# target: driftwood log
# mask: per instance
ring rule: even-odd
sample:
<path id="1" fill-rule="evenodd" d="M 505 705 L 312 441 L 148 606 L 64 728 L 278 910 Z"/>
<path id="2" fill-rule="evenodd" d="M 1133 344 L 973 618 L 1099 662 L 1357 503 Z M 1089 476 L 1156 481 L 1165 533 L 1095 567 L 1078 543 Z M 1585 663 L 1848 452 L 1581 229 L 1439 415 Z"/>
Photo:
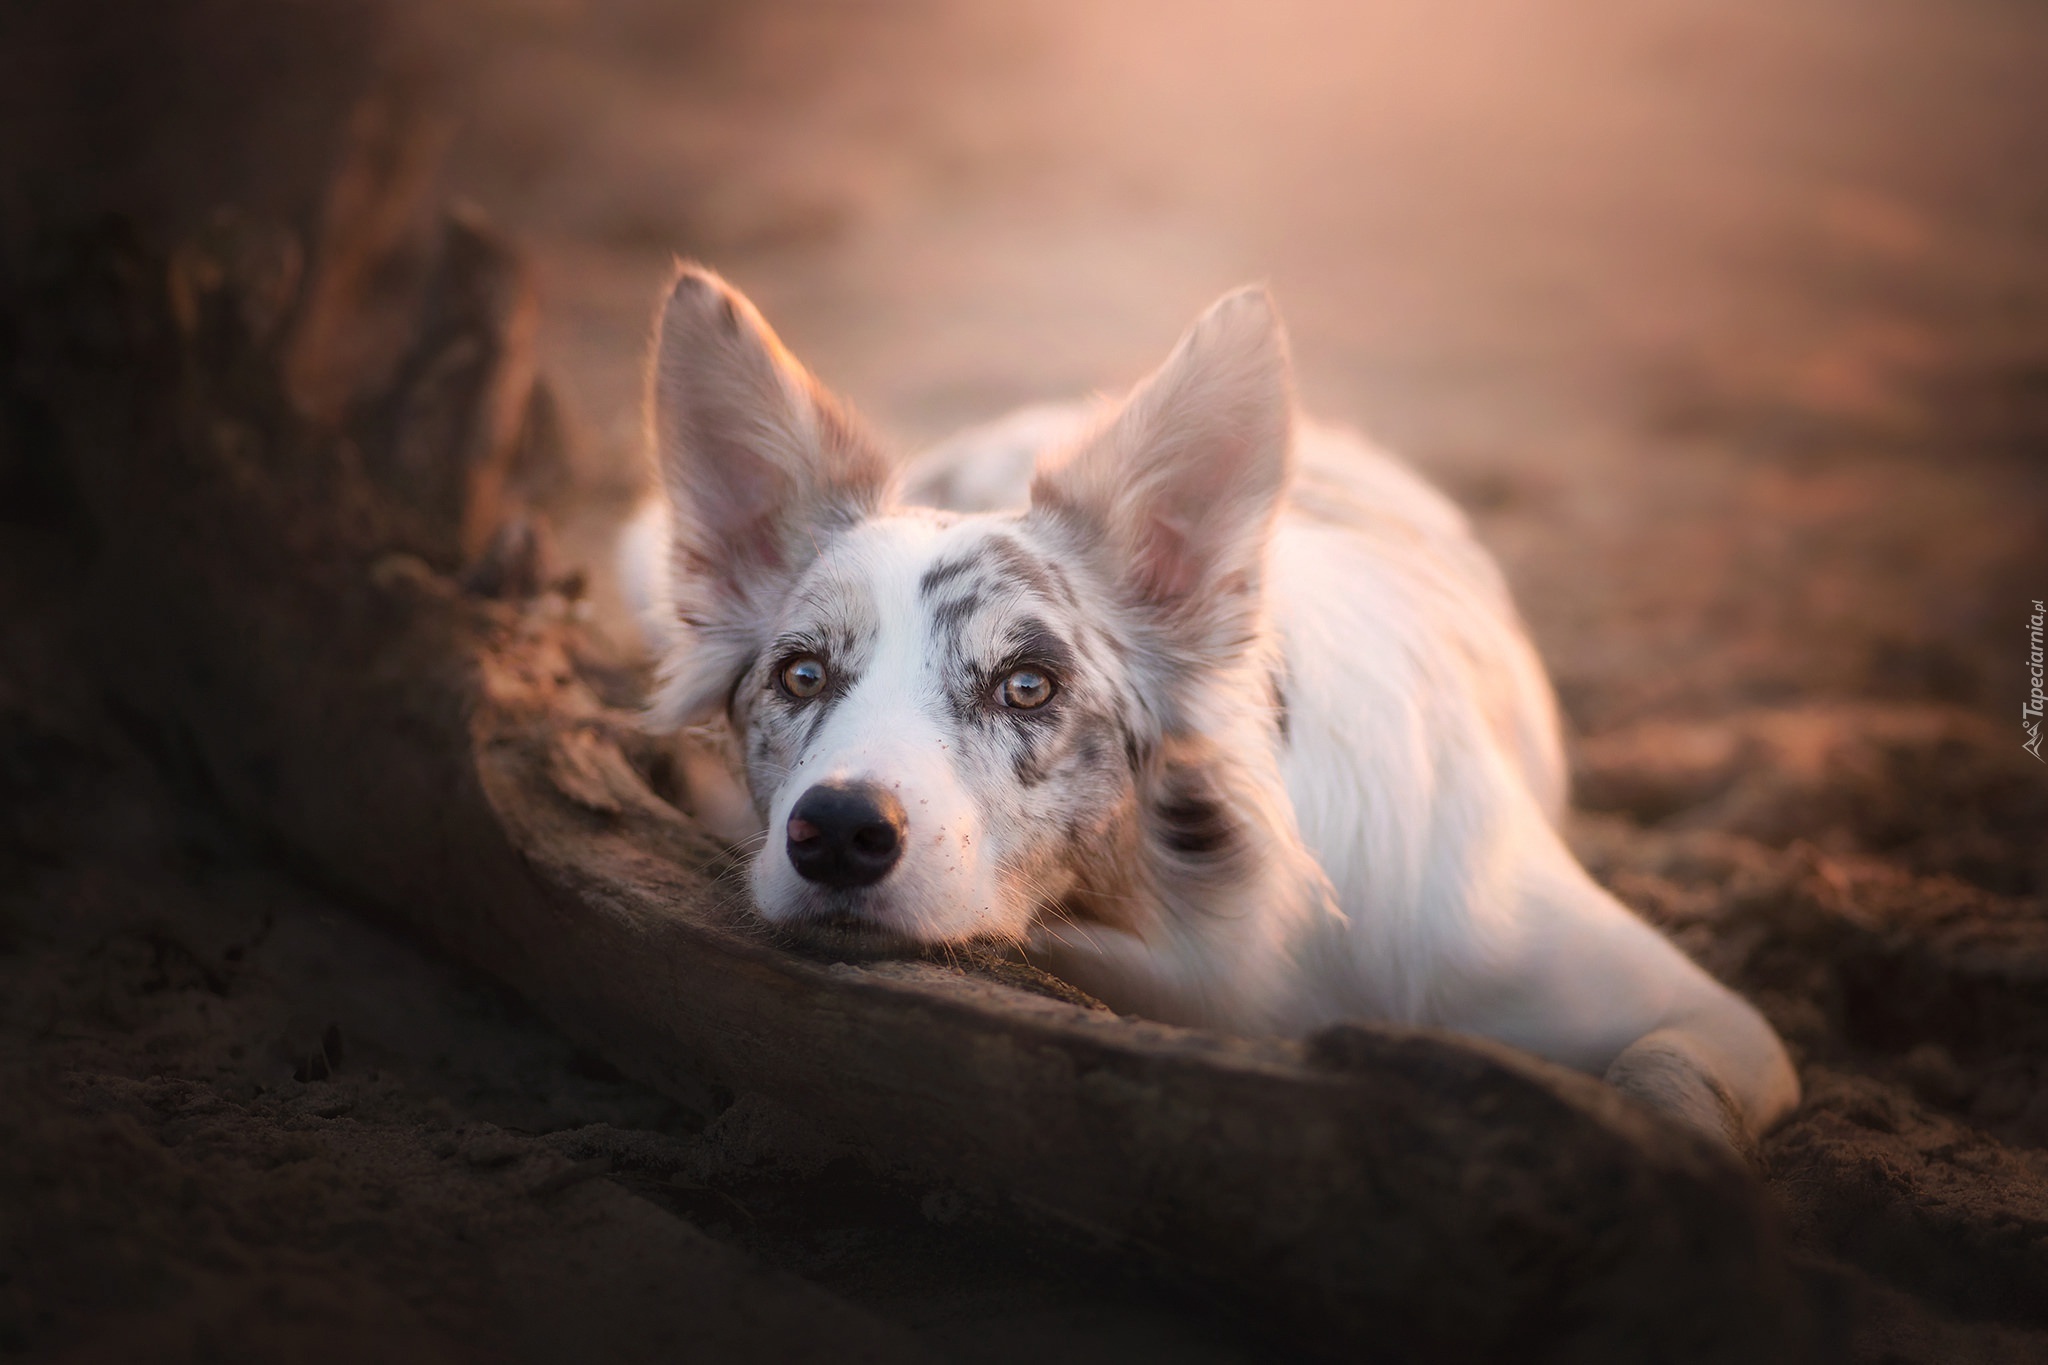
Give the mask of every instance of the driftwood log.
<path id="1" fill-rule="evenodd" d="M 1388 1028 L 1344 1027 L 1305 1043 L 1239 1040 L 1118 1017 L 1016 969 L 910 962 L 847 966 L 789 955 L 750 930 L 716 880 L 727 855 L 663 797 L 658 761 L 586 635 L 518 490 L 549 478 L 545 402 L 529 363 L 530 303 L 516 257 L 479 223 L 373 211 L 376 185 L 344 186 L 302 265 L 289 237 L 242 226 L 162 257 L 117 234 L 66 244 L 14 293 L 15 396 L 70 484 L 96 539 L 100 650 L 108 686 L 177 734 L 221 801 L 314 871 L 505 981 L 626 1072 L 694 1099 L 707 1083 L 795 1110 L 888 1174 L 962 1191 L 988 1216 L 1057 1224 L 1231 1296 L 1295 1344 L 1386 1359 L 1778 1360 L 1807 1352 L 1804 1309 L 1758 1186 L 1730 1160 L 1584 1079 L 1498 1047 Z M 363 302 L 366 280 L 398 281 L 399 297 Z M 401 270 L 363 258 L 410 251 Z"/>

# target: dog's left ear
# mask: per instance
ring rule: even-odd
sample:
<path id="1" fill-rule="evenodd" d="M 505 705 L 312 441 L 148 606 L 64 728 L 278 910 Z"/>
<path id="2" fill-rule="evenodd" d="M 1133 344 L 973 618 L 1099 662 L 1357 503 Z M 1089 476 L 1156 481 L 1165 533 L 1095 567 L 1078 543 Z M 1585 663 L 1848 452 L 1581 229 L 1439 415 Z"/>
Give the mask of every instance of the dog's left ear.
<path id="1" fill-rule="evenodd" d="M 699 266 L 683 266 L 661 312 L 652 379 L 651 420 L 660 472 L 671 513 L 672 593 L 684 624 L 701 633 L 740 628 L 771 616 L 777 592 L 811 559 L 824 535 L 876 509 L 885 496 L 891 469 L 874 444 L 786 350 L 748 300 L 715 274 Z"/>
<path id="2" fill-rule="evenodd" d="M 1255 286 L 1224 296 L 1193 326 L 1163 366 L 1138 387 L 1112 419 L 1066 457 L 1040 467 L 1032 485 L 1032 515 L 1057 523 L 1136 608 L 1161 621 L 1175 646 L 1213 656 L 1243 647 L 1263 588 L 1266 542 L 1292 469 L 1293 396 L 1284 334 L 1268 292 Z"/>

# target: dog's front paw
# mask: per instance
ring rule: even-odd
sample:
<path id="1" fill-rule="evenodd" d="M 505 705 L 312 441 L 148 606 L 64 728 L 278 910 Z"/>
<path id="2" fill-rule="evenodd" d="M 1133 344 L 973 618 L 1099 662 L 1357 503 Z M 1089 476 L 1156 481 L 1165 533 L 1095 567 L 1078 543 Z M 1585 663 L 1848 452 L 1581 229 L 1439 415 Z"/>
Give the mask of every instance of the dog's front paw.
<path id="1" fill-rule="evenodd" d="M 1605 1079 L 1620 1092 L 1728 1146 L 1753 1168 L 1759 1165 L 1758 1142 L 1737 1102 L 1684 1035 L 1672 1030 L 1661 1030 L 1645 1035 L 1623 1051 L 1606 1070 Z"/>

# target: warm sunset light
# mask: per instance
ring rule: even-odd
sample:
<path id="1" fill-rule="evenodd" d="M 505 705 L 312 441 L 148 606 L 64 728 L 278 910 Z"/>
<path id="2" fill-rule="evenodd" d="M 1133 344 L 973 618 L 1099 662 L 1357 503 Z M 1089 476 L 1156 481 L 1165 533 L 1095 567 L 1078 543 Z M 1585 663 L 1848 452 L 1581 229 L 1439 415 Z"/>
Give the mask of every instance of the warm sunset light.
<path id="1" fill-rule="evenodd" d="M 1558 1360 L 1953 1362 L 2048 1358 L 2048 161 L 2048 10 L 2022 3 L 1508 3 L 994 0 L 333 0 L 320 4 L 15 0 L 0 22 L 0 1095 L 0 1355 L 73 1361 Z"/>

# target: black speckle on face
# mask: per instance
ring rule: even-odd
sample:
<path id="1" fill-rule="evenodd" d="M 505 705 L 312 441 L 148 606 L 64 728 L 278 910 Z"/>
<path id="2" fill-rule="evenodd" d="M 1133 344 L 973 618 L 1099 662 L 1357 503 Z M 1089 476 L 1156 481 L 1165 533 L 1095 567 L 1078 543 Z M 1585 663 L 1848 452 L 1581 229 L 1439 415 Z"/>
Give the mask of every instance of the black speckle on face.
<path id="1" fill-rule="evenodd" d="M 801 749 L 808 749 L 838 700 L 844 693 L 843 689 L 835 692 L 831 691 L 812 702 L 805 703 L 797 713 L 802 726 L 800 742 Z"/>
<path id="2" fill-rule="evenodd" d="M 974 572 L 980 567 L 982 562 L 978 553 L 971 552 L 965 555 L 935 562 L 926 569 L 920 577 L 918 589 L 921 600 L 928 601 L 945 585 L 966 574 Z"/>
<path id="3" fill-rule="evenodd" d="M 1052 736 L 1045 733 L 1042 727 L 1019 725 L 1008 739 L 1012 748 L 1012 768 L 1019 782 L 1026 788 L 1038 787 L 1050 774 L 1045 760 Z"/>
<path id="4" fill-rule="evenodd" d="M 987 602 L 979 588 L 970 587 L 962 593 L 939 603 L 931 609 L 933 621 L 939 630 L 956 645 L 966 624 L 982 611 Z"/>
<path id="5" fill-rule="evenodd" d="M 1043 558 L 1008 535 L 992 535 L 968 552 L 932 564 L 919 578 L 920 599 L 929 601 L 946 585 L 968 575 L 1034 595 L 1044 602 L 1071 609 L 1080 603 L 1067 574 L 1056 563 Z"/>
<path id="6" fill-rule="evenodd" d="M 1037 667 L 1050 673 L 1056 681 L 1072 677 L 1076 666 L 1074 652 L 1045 620 L 1035 617 L 1026 617 L 1015 623 L 1008 632 L 1008 655 L 996 671 L 1004 676 L 1020 667 Z"/>
<path id="7" fill-rule="evenodd" d="M 1006 576 L 1044 601 L 1071 608 L 1078 604 L 1074 591 L 1064 572 L 1055 563 L 1041 558 L 1015 540 L 998 535 L 987 542 L 986 552 Z"/>
<path id="8" fill-rule="evenodd" d="M 1109 761 L 1110 753 L 1106 738 L 1109 727 L 1106 722 L 1098 722 L 1077 738 L 1074 748 L 1074 757 L 1077 765 L 1088 768 L 1100 768 Z"/>
<path id="9" fill-rule="evenodd" d="M 1019 746 L 1014 759 L 1014 770 L 1021 784 L 1032 788 L 1054 777 L 1078 790 L 1093 790 L 1112 774 L 1108 771 L 1116 762 L 1114 739 L 1115 722 L 1103 716 L 1087 715 L 1075 719 L 1068 725 L 1065 743 L 1054 749 L 1052 734 L 1043 735 L 1044 743 L 1026 727 L 1019 727 Z"/>

